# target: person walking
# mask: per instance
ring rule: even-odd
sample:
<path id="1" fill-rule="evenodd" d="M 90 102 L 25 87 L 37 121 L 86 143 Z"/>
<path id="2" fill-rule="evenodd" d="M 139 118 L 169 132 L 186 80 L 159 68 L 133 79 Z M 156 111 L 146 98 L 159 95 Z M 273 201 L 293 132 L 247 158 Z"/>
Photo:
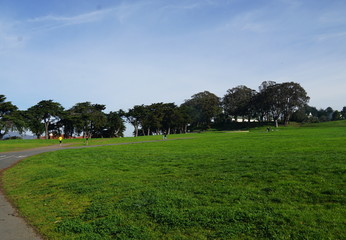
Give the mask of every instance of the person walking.
<path id="1" fill-rule="evenodd" d="M 62 137 L 61 135 L 58 139 L 59 139 L 59 145 L 61 146 L 63 138 Z"/>

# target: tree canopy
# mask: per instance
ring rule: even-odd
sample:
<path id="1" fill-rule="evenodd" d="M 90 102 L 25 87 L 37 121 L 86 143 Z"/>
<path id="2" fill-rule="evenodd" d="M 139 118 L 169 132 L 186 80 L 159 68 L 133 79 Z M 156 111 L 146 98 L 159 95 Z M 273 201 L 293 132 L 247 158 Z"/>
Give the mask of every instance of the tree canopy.
<path id="1" fill-rule="evenodd" d="M 78 103 L 66 111 L 61 104 L 52 100 L 43 100 L 26 110 L 22 111 L 6 99 L 5 95 L 0 95 L 0 140 L 8 132 L 14 130 L 20 132 L 29 130 L 39 138 L 44 133 L 47 140 L 51 134 L 56 135 L 64 134 L 66 138 L 81 135 L 87 138 L 96 137 L 122 137 L 125 130 L 125 121 L 134 127 L 134 136 L 159 134 L 184 133 L 194 129 L 207 129 L 218 123 L 225 124 L 235 121 L 240 117 L 243 121 L 272 122 L 277 126 L 279 122 L 287 125 L 290 120 L 305 122 L 316 122 L 346 119 L 346 107 L 340 110 L 334 110 L 330 107 L 318 110 L 314 107 L 307 105 L 310 99 L 305 90 L 299 83 L 291 82 L 277 83 L 273 81 L 264 81 L 259 87 L 259 92 L 243 85 L 228 89 L 222 99 L 208 91 L 196 93 L 179 106 L 174 103 L 153 103 L 149 105 L 136 105 L 127 110 L 121 110 L 105 113 L 106 106 L 102 104 L 93 104 L 89 102 Z"/>
<path id="2" fill-rule="evenodd" d="M 204 91 L 193 95 L 191 98 L 187 100 L 182 104 L 190 116 L 191 118 L 191 122 L 194 126 L 206 128 L 210 127 L 212 122 L 222 111 L 220 98 L 214 94 L 208 91 Z"/>
<path id="3" fill-rule="evenodd" d="M 17 106 L 13 105 L 10 101 L 6 101 L 6 99 L 5 95 L 0 95 L 0 139 L 10 131 L 16 130 L 20 132 L 22 132 L 23 131 L 25 126 L 25 122 L 24 122 L 21 114 L 18 110 Z"/>
<path id="4" fill-rule="evenodd" d="M 27 115 L 30 120 L 29 121 L 29 128 L 32 132 L 36 133 L 37 136 L 41 134 L 42 134 L 42 129 L 41 125 L 43 125 L 45 134 L 45 138 L 48 139 L 49 137 L 49 126 L 52 124 L 56 123 L 61 119 L 64 109 L 61 105 L 60 103 L 55 102 L 52 100 L 43 100 L 38 103 L 27 110 Z"/>

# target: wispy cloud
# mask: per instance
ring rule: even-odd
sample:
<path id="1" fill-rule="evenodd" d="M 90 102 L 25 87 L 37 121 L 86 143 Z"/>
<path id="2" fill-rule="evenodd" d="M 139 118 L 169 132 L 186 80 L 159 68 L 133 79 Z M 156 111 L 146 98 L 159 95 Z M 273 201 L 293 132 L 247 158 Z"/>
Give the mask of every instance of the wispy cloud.
<path id="1" fill-rule="evenodd" d="M 262 33 L 266 32 L 270 30 L 270 26 L 266 22 L 261 19 L 262 11 L 258 10 L 254 10 L 254 11 L 247 12 L 240 14 L 232 19 L 228 26 L 237 29 L 241 31 L 246 31 L 256 33 Z"/>
<path id="2" fill-rule="evenodd" d="M 195 10 L 208 7 L 217 6 L 221 5 L 225 3 L 224 1 L 216 0 L 200 0 L 198 1 L 193 1 L 177 2 L 166 4 L 165 3 L 161 10 L 177 10 L 186 11 Z M 233 0 L 229 0 L 229 2 L 233 2 Z"/>
<path id="3" fill-rule="evenodd" d="M 113 8 L 111 12 L 112 12 L 120 23 L 124 23 L 129 19 L 137 14 L 144 9 L 144 8 L 153 4 L 153 2 L 149 1 L 145 1 L 147 2 L 131 3 L 127 3 L 125 2 L 115 8 Z"/>
<path id="4" fill-rule="evenodd" d="M 110 8 L 99 10 L 97 10 L 72 16 L 49 15 L 33 18 L 26 21 L 27 24 L 33 24 L 35 30 L 49 30 L 57 28 L 65 27 L 70 26 L 90 23 L 104 20 L 105 18 L 112 17 L 120 23 L 125 23 L 129 19 L 134 16 L 135 16 L 147 6 L 151 6 L 152 2 L 148 1 L 146 2 L 138 2 L 132 3 L 124 2 L 117 6 Z"/>
<path id="5" fill-rule="evenodd" d="M 99 21 L 108 16 L 116 11 L 115 7 L 110 9 L 106 9 L 94 11 L 69 17 L 65 16 L 50 15 L 29 19 L 25 22 L 28 24 L 34 24 L 34 29 L 37 30 L 41 30 L 45 29 L 46 30 L 58 28 L 68 26 L 83 24 L 88 23 Z"/>

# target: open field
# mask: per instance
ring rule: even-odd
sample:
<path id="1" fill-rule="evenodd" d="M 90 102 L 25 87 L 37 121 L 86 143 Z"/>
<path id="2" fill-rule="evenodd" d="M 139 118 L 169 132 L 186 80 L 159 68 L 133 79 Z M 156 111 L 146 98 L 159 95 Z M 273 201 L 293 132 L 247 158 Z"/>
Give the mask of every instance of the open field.
<path id="1" fill-rule="evenodd" d="M 296 128 L 281 128 L 277 131 L 267 132 L 262 129 L 240 133 L 215 132 L 189 135 L 183 135 L 193 139 L 67 150 L 47 153 L 29 158 L 3 173 L 3 185 L 8 195 L 28 220 L 48 239 L 311 239 L 346 239 L 345 185 L 346 161 L 346 120 L 334 123 L 312 125 Z M 118 141 L 128 141 L 132 139 L 102 140 L 102 144 Z M 142 138 L 150 140 L 158 137 Z"/>
<path id="2" fill-rule="evenodd" d="M 31 139 L 29 140 L 17 139 L 15 140 L 8 140 L 0 141 L 0 152 L 4 152 L 19 151 L 28 149 L 37 148 L 55 145 L 59 145 L 59 140 L 55 139 L 51 139 L 47 140 L 43 139 Z M 94 145 L 99 145 L 119 143 L 134 142 L 157 140 L 162 139 L 162 136 L 150 136 L 146 137 L 139 137 L 135 138 L 131 137 L 123 138 L 93 138 L 89 139 L 88 144 L 89 146 Z M 85 139 L 63 139 L 63 144 L 67 144 L 70 146 L 85 146 L 86 144 Z"/>
<path id="3" fill-rule="evenodd" d="M 0 152 L 20 151 L 22 150 L 35 148 L 44 147 L 52 145 L 57 144 L 58 140 L 39 140 L 35 139 L 25 140 L 20 139 L 16 140 L 1 140 L 0 143 Z"/>

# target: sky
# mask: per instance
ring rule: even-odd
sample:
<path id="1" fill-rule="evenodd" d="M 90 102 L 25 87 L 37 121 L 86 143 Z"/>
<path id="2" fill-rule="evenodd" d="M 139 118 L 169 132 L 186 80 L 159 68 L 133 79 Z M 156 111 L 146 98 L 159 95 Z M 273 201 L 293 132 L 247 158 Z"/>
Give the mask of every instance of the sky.
<path id="1" fill-rule="evenodd" d="M 0 93 L 20 109 L 25 110 L 43 100 L 51 99 L 59 103 L 67 109 L 78 103 L 87 101 L 106 105 L 106 112 L 122 109 L 127 110 L 135 105 L 163 102 L 168 103 L 173 102 L 179 105 L 198 92 L 209 91 L 220 97 L 225 95 L 228 89 L 241 85 L 257 90 L 262 81 L 297 82 L 306 90 L 311 99 L 309 105 L 319 108 L 331 107 L 335 110 L 341 110 L 346 104 L 346 0 L 139 0 L 0 0 Z"/>

